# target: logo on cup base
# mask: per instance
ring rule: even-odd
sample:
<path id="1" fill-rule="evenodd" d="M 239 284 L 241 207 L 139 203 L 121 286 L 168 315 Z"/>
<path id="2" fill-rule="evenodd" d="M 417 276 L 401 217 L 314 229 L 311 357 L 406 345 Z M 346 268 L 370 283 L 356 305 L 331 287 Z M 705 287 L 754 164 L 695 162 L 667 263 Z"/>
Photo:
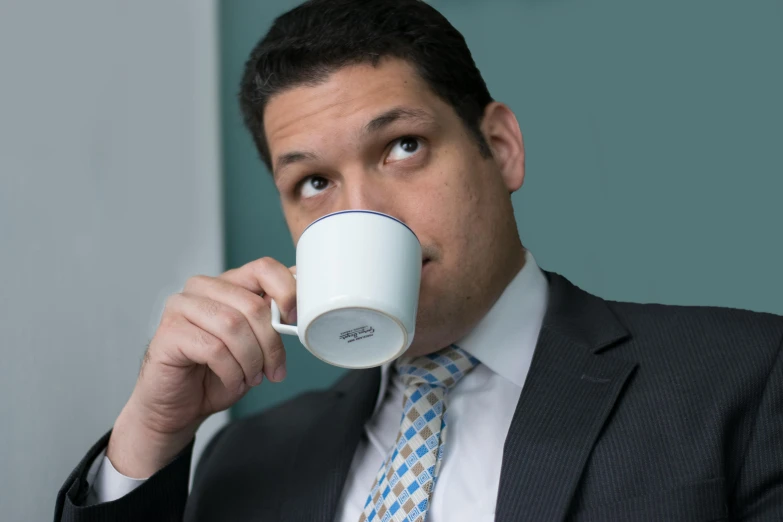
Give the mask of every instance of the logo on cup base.
<path id="1" fill-rule="evenodd" d="M 375 329 L 370 326 L 364 326 L 340 333 L 340 340 L 347 340 L 347 343 L 351 343 L 374 336 Z"/>

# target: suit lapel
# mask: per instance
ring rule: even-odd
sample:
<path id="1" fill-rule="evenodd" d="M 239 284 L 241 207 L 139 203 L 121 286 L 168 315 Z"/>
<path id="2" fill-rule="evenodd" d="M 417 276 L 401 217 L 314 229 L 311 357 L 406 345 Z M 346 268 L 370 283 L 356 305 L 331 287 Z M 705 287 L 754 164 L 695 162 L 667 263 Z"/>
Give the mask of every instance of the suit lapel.
<path id="1" fill-rule="evenodd" d="M 363 432 L 364 424 L 372 413 L 379 390 L 381 374 L 380 369 L 351 371 L 329 391 L 331 396 L 320 415 L 299 442 L 288 473 L 286 499 L 281 507 L 281 520 L 287 522 L 329 522 L 333 520 L 355 451 Z"/>
<path id="2" fill-rule="evenodd" d="M 562 520 L 567 516 L 569 506 L 597 437 L 619 398 L 636 364 L 599 353 L 627 338 L 629 334 L 612 313 L 606 302 L 579 289 L 557 274 L 546 273 L 550 283 L 549 304 L 529 373 L 519 400 L 505 444 L 496 513 L 496 522 L 509 522 L 519 520 Z"/>

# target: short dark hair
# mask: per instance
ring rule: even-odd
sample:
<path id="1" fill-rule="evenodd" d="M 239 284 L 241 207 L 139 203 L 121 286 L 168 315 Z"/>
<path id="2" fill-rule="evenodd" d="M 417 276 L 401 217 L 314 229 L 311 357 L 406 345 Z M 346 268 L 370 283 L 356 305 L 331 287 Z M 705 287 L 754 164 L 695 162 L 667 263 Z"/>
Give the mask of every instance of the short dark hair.
<path id="1" fill-rule="evenodd" d="M 288 88 L 300 85 L 317 85 L 340 67 L 362 63 L 377 65 L 382 56 L 404 59 L 413 66 L 435 94 L 451 105 L 477 141 L 482 156 L 491 157 L 490 149 L 479 128 L 485 107 L 493 101 L 463 37 L 442 14 L 421 0 L 310 0 L 276 18 L 268 32 L 252 51 L 246 64 L 240 86 L 239 99 L 244 121 L 252 136 L 262 160 L 271 169 L 270 153 L 264 130 L 264 110 L 270 97 Z"/>

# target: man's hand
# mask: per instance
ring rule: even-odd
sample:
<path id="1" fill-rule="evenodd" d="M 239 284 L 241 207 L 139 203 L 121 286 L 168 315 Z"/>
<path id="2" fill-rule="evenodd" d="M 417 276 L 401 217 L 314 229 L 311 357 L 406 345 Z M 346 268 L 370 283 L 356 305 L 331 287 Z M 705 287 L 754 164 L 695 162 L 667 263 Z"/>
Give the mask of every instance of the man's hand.
<path id="1" fill-rule="evenodd" d="M 261 384 L 263 377 L 279 383 L 286 375 L 284 346 L 279 334 L 272 329 L 270 321 L 270 302 L 273 297 L 287 323 L 296 321 L 296 285 L 292 270 L 270 258 L 263 258 L 216 277 L 197 276 L 188 280 L 182 292 L 168 298 L 158 329 L 149 346 L 133 393 L 115 423 L 106 454 L 119 473 L 135 478 L 146 478 L 162 468 L 190 442 L 201 422 L 213 413 L 226 409 L 239 400 L 251 387 Z"/>

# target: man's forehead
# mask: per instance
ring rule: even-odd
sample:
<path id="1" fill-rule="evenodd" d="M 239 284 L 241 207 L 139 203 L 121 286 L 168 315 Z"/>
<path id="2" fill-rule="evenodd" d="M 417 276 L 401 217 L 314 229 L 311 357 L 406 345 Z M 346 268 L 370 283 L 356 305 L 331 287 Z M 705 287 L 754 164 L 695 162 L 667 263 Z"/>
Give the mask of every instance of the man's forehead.
<path id="1" fill-rule="evenodd" d="M 290 142 L 313 141 L 321 137 L 327 139 L 333 132 L 360 133 L 377 130 L 394 121 L 406 120 L 424 122 L 428 119 L 433 122 L 438 119 L 438 99 L 410 65 L 400 60 L 384 62 L 377 67 L 367 64 L 345 67 L 332 73 L 326 80 L 315 85 L 304 85 L 293 87 L 272 97 L 266 107 L 264 121 L 266 135 L 272 157 L 288 147 Z"/>
<path id="2" fill-rule="evenodd" d="M 426 84 L 409 64 L 403 60 L 389 59 L 381 62 L 376 66 L 369 64 L 359 64 L 346 66 L 336 70 L 316 84 L 302 84 L 293 86 L 271 97 L 264 110 L 264 120 L 267 136 L 271 136 L 286 126 L 305 118 L 326 114 L 332 117 L 345 117 L 362 112 L 377 112 L 387 107 L 399 105 L 415 105 L 427 102 L 430 92 Z"/>

